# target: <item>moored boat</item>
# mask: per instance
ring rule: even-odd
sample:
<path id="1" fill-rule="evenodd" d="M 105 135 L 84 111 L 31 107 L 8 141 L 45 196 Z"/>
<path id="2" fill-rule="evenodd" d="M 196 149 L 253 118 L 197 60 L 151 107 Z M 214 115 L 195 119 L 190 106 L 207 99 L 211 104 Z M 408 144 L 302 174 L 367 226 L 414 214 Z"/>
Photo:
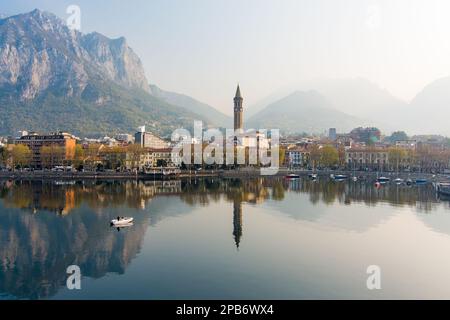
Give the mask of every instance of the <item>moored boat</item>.
<path id="1" fill-rule="evenodd" d="M 347 175 L 337 174 L 339 175 L 334 175 L 334 180 L 336 181 L 340 181 L 345 180 L 349 177 Z"/>
<path id="2" fill-rule="evenodd" d="M 287 175 L 286 174 L 286 179 L 298 179 L 301 177 L 297 174 L 292 173 Z"/>
<path id="3" fill-rule="evenodd" d="M 134 218 L 130 217 L 124 217 L 120 218 L 111 220 L 111 225 L 114 226 L 127 226 L 133 223 Z"/>
<path id="4" fill-rule="evenodd" d="M 390 178 L 386 177 L 378 177 L 377 179 L 377 183 L 378 182 L 382 184 L 387 183 L 390 181 Z"/>
<path id="5" fill-rule="evenodd" d="M 448 182 L 442 182 L 440 183 L 436 183 L 435 187 L 438 193 L 442 195 L 449 196 L 450 196 L 450 183 Z"/>
<path id="6" fill-rule="evenodd" d="M 427 179 L 423 178 L 417 178 L 415 181 L 416 184 L 425 184 L 429 181 Z"/>

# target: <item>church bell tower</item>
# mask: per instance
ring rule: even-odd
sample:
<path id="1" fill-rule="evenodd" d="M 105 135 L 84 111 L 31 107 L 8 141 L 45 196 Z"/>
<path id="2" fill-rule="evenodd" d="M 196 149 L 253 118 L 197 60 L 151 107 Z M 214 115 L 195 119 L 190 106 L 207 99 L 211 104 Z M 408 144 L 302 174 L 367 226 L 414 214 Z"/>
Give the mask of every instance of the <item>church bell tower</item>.
<path id="1" fill-rule="evenodd" d="M 234 100 L 234 130 L 240 132 L 242 132 L 244 128 L 243 127 L 243 98 L 242 98 L 239 85 L 238 84 Z"/>

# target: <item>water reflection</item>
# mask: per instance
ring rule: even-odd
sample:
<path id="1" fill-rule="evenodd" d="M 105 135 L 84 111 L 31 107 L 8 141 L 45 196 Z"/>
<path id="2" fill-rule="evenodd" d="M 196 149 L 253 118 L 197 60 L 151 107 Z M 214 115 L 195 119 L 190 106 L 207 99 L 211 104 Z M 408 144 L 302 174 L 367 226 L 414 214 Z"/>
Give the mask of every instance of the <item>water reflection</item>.
<path id="1" fill-rule="evenodd" d="M 239 249 L 239 246 L 242 235 L 243 224 L 242 217 L 243 219 L 242 212 L 242 202 L 240 201 L 235 200 L 233 203 L 233 234 L 235 243 L 237 248 Z"/>
<path id="2" fill-rule="evenodd" d="M 438 206 L 443 205 L 431 186 L 412 187 L 389 185 L 379 189 L 363 182 L 349 182 L 337 183 L 323 180 L 315 181 L 304 179 L 290 181 L 280 178 L 255 179 L 206 179 L 158 182 L 154 181 L 102 182 L 84 181 L 65 183 L 57 183 L 37 181 L 0 181 L 0 293 L 9 297 L 38 299 L 52 297 L 65 284 L 67 266 L 73 264 L 80 265 L 85 277 L 100 278 L 109 273 L 123 274 L 130 263 L 140 252 L 144 237 L 150 226 L 154 226 L 167 217 L 185 215 L 195 211 L 196 207 L 206 207 L 211 203 L 228 202 L 232 208 L 229 220 L 233 230 L 231 236 L 238 250 L 242 244 L 245 232 L 244 226 L 245 206 L 267 206 L 292 219 L 331 225 L 350 231 L 362 232 L 388 218 L 392 210 L 379 210 L 376 215 L 358 214 L 351 210 L 352 204 L 374 207 L 380 204 L 397 208 L 407 207 L 415 209 L 424 223 L 435 231 L 450 234 L 450 220 L 443 214 L 429 215 Z M 109 227 L 109 221 L 119 215 L 133 216 L 135 220 L 134 226 L 120 231 Z M 181 200 L 187 206 L 167 209 L 173 196 Z M 349 210 L 331 214 L 328 209 L 338 204 L 348 206 Z M 151 203 L 153 210 L 147 210 Z M 448 202 L 443 203 L 448 208 Z"/>

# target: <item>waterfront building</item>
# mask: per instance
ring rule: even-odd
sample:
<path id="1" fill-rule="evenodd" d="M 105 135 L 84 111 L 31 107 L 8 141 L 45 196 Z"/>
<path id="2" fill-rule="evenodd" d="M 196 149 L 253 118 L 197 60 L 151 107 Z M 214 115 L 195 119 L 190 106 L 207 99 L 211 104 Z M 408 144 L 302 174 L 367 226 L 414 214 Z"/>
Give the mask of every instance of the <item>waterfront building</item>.
<path id="1" fill-rule="evenodd" d="M 19 138 L 14 142 L 17 144 L 21 144 L 26 146 L 32 151 L 31 167 L 36 168 L 42 168 L 42 156 L 41 152 L 43 147 L 54 147 L 63 152 L 56 152 L 52 156 L 52 162 L 54 166 L 68 164 L 64 161 L 74 160 L 76 140 L 71 134 L 61 132 L 44 135 L 40 135 L 36 133 L 30 133 Z"/>
<path id="2" fill-rule="evenodd" d="M 152 162 L 153 160 L 152 165 L 154 168 L 159 167 L 172 167 L 175 165 L 172 161 L 172 148 L 165 148 L 163 149 L 150 149 L 147 151 L 153 154 Z"/>
<path id="3" fill-rule="evenodd" d="M 296 146 L 294 147 L 288 147 L 285 152 L 285 154 L 286 164 L 290 167 L 302 167 L 307 165 L 309 161 L 310 155 L 310 153 L 306 147 Z"/>
<path id="4" fill-rule="evenodd" d="M 181 158 L 177 158 L 177 155 L 173 156 L 174 152 L 173 152 L 172 148 L 156 149 L 149 148 L 145 148 L 137 154 L 130 152 L 126 152 L 126 168 L 130 170 L 136 170 L 141 171 L 150 170 L 163 167 L 165 168 L 169 167 L 171 168 L 175 167 L 179 167 L 181 163 Z M 175 162 L 173 161 L 175 158 Z"/>
<path id="5" fill-rule="evenodd" d="M 149 132 L 146 132 L 145 127 L 145 126 L 141 127 L 140 127 L 138 132 L 136 132 L 135 137 L 135 143 L 140 145 L 141 147 L 145 148 L 160 149 L 164 149 L 168 147 L 168 143 L 162 139 L 153 134 Z"/>
<path id="6" fill-rule="evenodd" d="M 360 170 L 387 170 L 389 163 L 389 150 L 385 148 L 352 148 L 345 151 L 345 163 L 349 169 Z"/>

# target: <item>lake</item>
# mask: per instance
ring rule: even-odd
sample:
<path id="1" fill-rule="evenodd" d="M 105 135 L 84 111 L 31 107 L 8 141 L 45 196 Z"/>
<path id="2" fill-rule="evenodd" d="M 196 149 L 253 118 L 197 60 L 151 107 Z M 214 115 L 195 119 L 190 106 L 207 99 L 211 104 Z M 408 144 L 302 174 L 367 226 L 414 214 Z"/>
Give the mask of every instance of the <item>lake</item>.
<path id="1" fill-rule="evenodd" d="M 324 177 L 312 182 L 306 178 L 290 181 L 283 178 L 216 179 L 111 182 L 93 181 L 61 182 L 23 181 L 0 181 L 0 299 L 315 299 L 343 299 L 450 298 L 450 202 L 437 196 L 431 185 L 415 186 L 386 185 L 378 189 L 371 183 L 350 181 L 334 182 Z M 69 290 L 66 285 L 69 265 L 78 265 L 82 274 L 80 290 Z M 378 266 L 380 274 L 381 289 L 368 290 L 368 266 Z M 110 221 L 118 216 L 134 217 L 134 226 L 120 229 L 110 227 Z"/>

